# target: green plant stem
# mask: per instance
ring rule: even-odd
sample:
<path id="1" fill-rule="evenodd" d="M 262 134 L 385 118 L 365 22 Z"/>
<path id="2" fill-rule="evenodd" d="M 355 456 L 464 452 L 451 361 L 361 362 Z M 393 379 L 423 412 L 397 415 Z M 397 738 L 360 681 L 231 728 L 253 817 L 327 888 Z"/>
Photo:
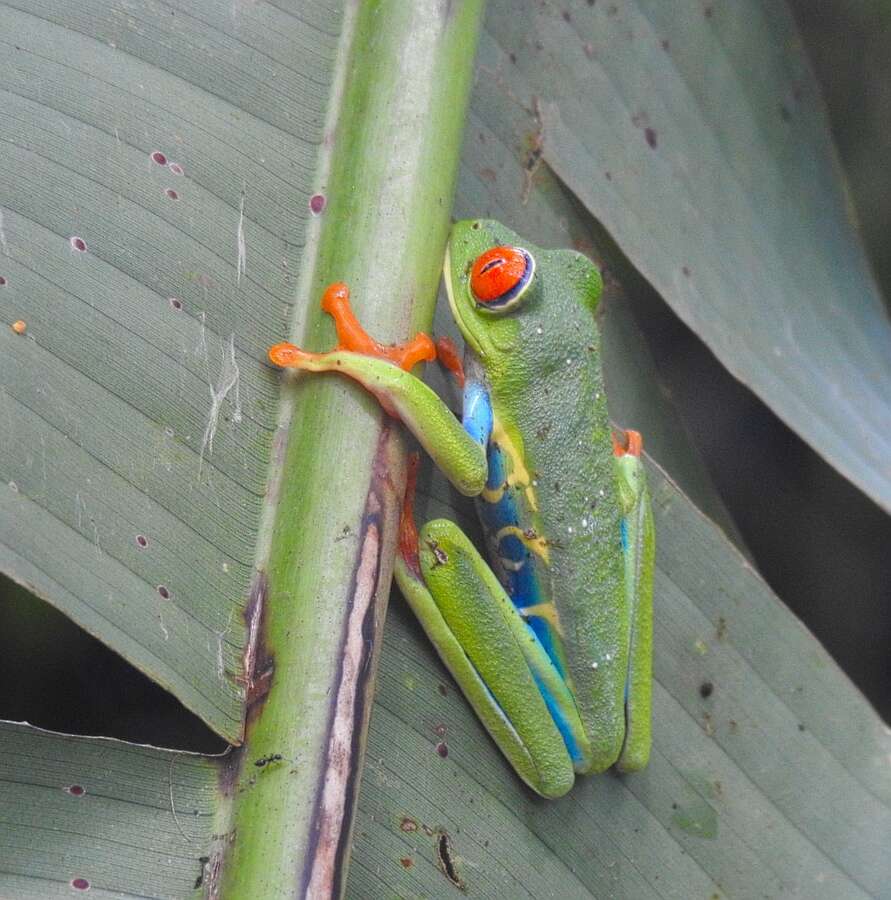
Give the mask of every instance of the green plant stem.
<path id="1" fill-rule="evenodd" d="M 357 386 L 335 377 L 307 377 L 284 387 L 284 405 L 293 409 L 282 471 L 272 471 L 269 505 L 275 509 L 268 566 L 260 565 L 249 613 L 252 636 L 246 667 L 248 714 L 244 745 L 234 756 L 224 788 L 231 804 L 231 827 L 216 847 L 213 890 L 225 897 L 339 896 L 345 883 L 350 836 L 404 480 L 404 454 L 398 429 Z M 483 0 L 450 3 L 383 0 L 349 6 L 342 90 L 326 140 L 329 177 L 318 189 L 326 200 L 315 258 L 304 262 L 313 268 L 297 301 L 298 315 L 309 305 L 309 326 L 300 341 L 314 348 L 330 347 L 334 331 L 317 310 L 322 288 L 333 280 L 349 284 L 357 314 L 372 334 L 387 342 L 406 338 L 414 326 L 430 325 L 448 225 Z"/>

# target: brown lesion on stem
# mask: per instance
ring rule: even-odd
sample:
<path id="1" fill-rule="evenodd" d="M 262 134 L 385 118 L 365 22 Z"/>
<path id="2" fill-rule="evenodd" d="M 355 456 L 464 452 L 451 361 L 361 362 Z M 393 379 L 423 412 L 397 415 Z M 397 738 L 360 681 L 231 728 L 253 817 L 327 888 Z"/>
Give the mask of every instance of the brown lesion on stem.
<path id="1" fill-rule="evenodd" d="M 266 643 L 266 632 L 268 581 L 265 571 L 256 571 L 249 598 L 243 614 L 247 628 L 247 639 L 243 656 L 243 673 L 238 679 L 245 687 L 245 719 L 243 729 L 244 735 L 256 718 L 271 687 L 274 671 L 274 659 Z"/>
<path id="2" fill-rule="evenodd" d="M 373 684 L 391 575 L 392 549 L 396 541 L 402 499 L 403 463 L 402 442 L 387 422 L 381 433 L 372 470 L 372 477 L 357 543 L 357 551 L 342 634 L 340 658 L 327 729 L 328 740 L 320 773 L 311 829 L 312 839 L 298 894 L 307 897 L 340 895 L 347 867 L 353 814 L 357 798 L 365 740 L 373 695 Z"/>

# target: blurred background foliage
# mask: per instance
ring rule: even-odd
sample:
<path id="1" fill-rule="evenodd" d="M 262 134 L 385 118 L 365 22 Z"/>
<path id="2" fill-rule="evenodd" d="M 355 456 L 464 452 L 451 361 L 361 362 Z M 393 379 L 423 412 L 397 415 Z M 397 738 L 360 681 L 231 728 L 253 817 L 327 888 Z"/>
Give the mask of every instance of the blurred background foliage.
<path id="1" fill-rule="evenodd" d="M 826 463 L 725 370 L 652 290 L 643 290 L 643 326 L 659 371 L 662 390 L 672 397 L 706 462 L 754 563 L 771 586 L 818 637 L 884 718 L 891 721 L 891 519 Z M 0 662 L 0 716 L 70 733 L 103 735 L 185 749 L 220 751 L 225 745 L 169 695 L 60 614 L 6 580 L 0 578 L 0 632 L 7 638 Z M 891 251 L 887 239 L 891 216 L 891 6 L 888 0 L 789 0 L 822 90 L 865 243 L 885 298 L 891 296 Z"/>

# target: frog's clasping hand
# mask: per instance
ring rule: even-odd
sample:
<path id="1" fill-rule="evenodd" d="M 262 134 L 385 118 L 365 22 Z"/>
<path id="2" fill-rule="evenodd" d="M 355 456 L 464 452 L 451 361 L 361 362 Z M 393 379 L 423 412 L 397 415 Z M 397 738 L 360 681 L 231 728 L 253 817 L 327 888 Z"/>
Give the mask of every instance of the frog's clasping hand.
<path id="1" fill-rule="evenodd" d="M 434 344 L 430 337 L 423 333 L 418 334 L 408 342 L 390 346 L 380 344 L 367 333 L 355 317 L 350 305 L 348 286 L 340 281 L 328 286 L 323 295 L 321 306 L 334 320 L 338 338 L 338 343 L 334 350 L 324 353 L 310 353 L 289 342 L 281 342 L 268 349 L 268 357 L 273 364 L 285 368 L 297 368 L 309 371 L 321 371 L 343 367 L 335 353 L 350 352 L 387 361 L 408 372 L 419 362 L 433 360 L 436 355 Z"/>
<path id="2" fill-rule="evenodd" d="M 411 370 L 418 362 L 436 359 L 436 347 L 428 335 L 420 333 L 406 343 L 390 346 L 381 345 L 363 330 L 350 308 L 348 286 L 336 281 L 325 290 L 321 307 L 334 318 L 339 343 L 332 351 L 314 354 L 287 342 L 276 344 L 267 351 L 270 361 L 277 366 L 313 372 L 335 371 L 354 379 L 375 396 L 386 412 L 403 422 L 437 463 L 459 491 L 471 497 L 479 494 L 485 484 L 486 468 L 484 449 L 469 437 L 449 409 L 426 384 L 411 374 Z"/>

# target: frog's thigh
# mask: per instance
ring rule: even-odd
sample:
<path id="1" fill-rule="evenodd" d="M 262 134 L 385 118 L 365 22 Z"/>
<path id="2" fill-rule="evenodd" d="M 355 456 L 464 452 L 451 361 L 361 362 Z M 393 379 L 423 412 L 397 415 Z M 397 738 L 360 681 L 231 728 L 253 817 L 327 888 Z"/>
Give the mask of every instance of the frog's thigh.
<path id="1" fill-rule="evenodd" d="M 562 736 L 547 707 L 521 647 L 521 640 L 535 640 L 489 567 L 460 528 L 446 519 L 429 521 L 419 532 L 419 552 L 423 582 L 410 572 L 402 559 L 397 557 L 396 575 L 400 588 L 472 706 L 518 774 L 534 789 L 545 796 L 560 796 L 571 788 L 574 779 L 573 764 Z"/>

